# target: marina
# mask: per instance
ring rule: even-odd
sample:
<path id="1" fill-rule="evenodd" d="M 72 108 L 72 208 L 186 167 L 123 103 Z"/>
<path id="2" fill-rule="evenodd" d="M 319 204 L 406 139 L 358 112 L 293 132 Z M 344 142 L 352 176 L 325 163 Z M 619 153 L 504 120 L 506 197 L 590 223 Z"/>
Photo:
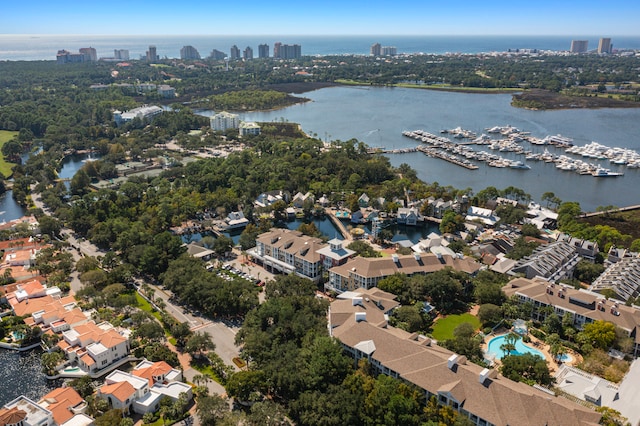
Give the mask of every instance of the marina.
<path id="1" fill-rule="evenodd" d="M 459 127 L 452 130 L 441 130 L 442 134 L 464 135 L 460 139 L 474 139 L 466 142 L 455 142 L 443 136 L 438 136 L 423 130 L 403 131 L 402 135 L 422 143 L 415 149 L 433 158 L 438 158 L 470 170 L 476 170 L 480 168 L 470 160 L 482 162 L 491 167 L 527 170 L 532 169 L 525 161 L 539 161 L 555 164 L 558 170 L 574 172 L 580 175 L 587 175 L 599 178 L 624 176 L 624 172 L 611 170 L 597 163 L 573 157 L 580 157 L 602 161 L 607 161 L 616 166 L 624 166 L 630 168 L 640 168 L 640 152 L 627 148 L 611 147 L 595 142 L 580 146 L 573 145 L 573 138 L 560 135 L 552 135 L 539 139 L 531 136 L 529 132 L 524 132 L 512 126 L 496 126 L 484 129 L 490 134 L 500 134 L 505 139 L 495 139 L 485 134 L 478 136 L 474 133 Z M 574 156 L 553 154 L 546 148 L 541 152 L 535 152 L 522 146 L 523 141 L 535 146 L 552 145 Z M 489 150 L 525 156 L 524 161 L 505 158 L 499 155 L 482 150 L 474 150 L 470 145 L 485 145 Z M 406 149 L 384 150 L 385 153 L 407 152 Z"/>

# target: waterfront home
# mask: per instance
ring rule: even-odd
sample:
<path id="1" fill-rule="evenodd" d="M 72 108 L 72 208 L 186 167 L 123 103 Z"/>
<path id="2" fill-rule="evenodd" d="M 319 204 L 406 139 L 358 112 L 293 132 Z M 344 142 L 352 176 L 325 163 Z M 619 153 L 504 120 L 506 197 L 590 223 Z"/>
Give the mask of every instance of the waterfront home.
<path id="1" fill-rule="evenodd" d="M 11 230 L 9 231 L 14 231 L 20 227 L 25 228 L 30 234 L 34 236 L 40 233 L 39 223 L 37 219 L 32 215 L 24 216 L 20 218 L 0 223 L 0 231 Z"/>
<path id="2" fill-rule="evenodd" d="M 187 249 L 187 253 L 196 258 L 202 259 L 203 261 L 207 261 L 211 259 L 211 258 L 215 253 L 214 251 L 203 246 L 195 242 L 192 242 L 186 245 Z"/>
<path id="3" fill-rule="evenodd" d="M 106 369 L 128 356 L 130 351 L 129 332 L 118 332 L 108 321 L 97 324 L 92 321 L 67 330 L 62 333 L 62 340 L 58 341 L 58 346 L 65 354 L 69 362 L 75 362 L 84 372 L 91 373 Z"/>
<path id="4" fill-rule="evenodd" d="M 551 426 L 578 425 L 595 425 L 600 421 L 601 414 L 566 399 L 521 383 L 512 381 L 492 370 L 467 362 L 466 358 L 439 346 L 427 337 L 392 327 L 388 323 L 388 317 L 397 303 L 388 293 L 354 289 L 344 300 L 339 298 L 332 302 L 329 308 L 329 331 L 341 344 L 347 354 L 352 357 L 356 366 L 360 359 L 366 359 L 375 373 L 388 375 L 414 385 L 423 393 L 425 404 L 432 398 L 439 404 L 453 409 L 476 425 L 547 425 Z"/>
<path id="5" fill-rule="evenodd" d="M 37 404 L 52 412 L 54 423 L 61 426 L 88 426 L 93 424 L 94 420 L 89 416 L 85 414 L 88 406 L 85 400 L 71 387 L 60 387 L 43 396 Z"/>
<path id="6" fill-rule="evenodd" d="M 366 193 L 363 193 L 358 199 L 358 203 L 361 208 L 364 208 L 369 207 L 370 198 L 369 197 Z"/>
<path id="7" fill-rule="evenodd" d="M 417 208 L 413 207 L 408 208 L 399 208 L 397 214 L 397 223 L 402 225 L 413 226 L 417 225 L 417 221 L 422 221 L 423 219 L 419 212 Z"/>
<path id="8" fill-rule="evenodd" d="M 311 204 L 315 203 L 315 199 L 314 195 L 310 192 L 308 192 L 305 194 L 298 192 L 299 193 L 295 194 L 292 200 L 292 203 L 295 208 L 303 208 L 305 203 L 306 202 L 310 202 Z"/>
<path id="9" fill-rule="evenodd" d="M 496 216 L 493 210 L 474 206 L 470 206 L 467 211 L 466 215 L 465 220 L 470 221 L 476 221 L 480 222 L 485 225 L 493 228 L 500 219 L 498 216 Z"/>
<path id="10" fill-rule="evenodd" d="M 270 192 L 261 193 L 256 199 L 253 204 L 257 207 L 266 207 L 270 206 L 277 201 L 281 200 L 288 204 L 289 198 L 289 194 L 280 190 L 268 191 Z"/>
<path id="11" fill-rule="evenodd" d="M 557 240 L 565 241 L 571 245 L 574 246 L 577 252 L 583 259 L 588 261 L 595 264 L 596 257 L 599 253 L 599 248 L 597 242 L 573 237 L 569 235 L 565 234 L 560 234 Z"/>
<path id="12" fill-rule="evenodd" d="M 0 425 L 13 426 L 54 426 L 53 413 L 25 396 L 20 396 L 5 404 L 0 410 Z"/>
<path id="13" fill-rule="evenodd" d="M 229 230 L 237 229 L 246 227 L 249 221 L 240 210 L 236 212 L 231 212 L 225 220 L 226 224 L 226 229 Z"/>
<path id="14" fill-rule="evenodd" d="M 145 359 L 135 367 L 133 371 L 129 373 L 116 369 L 105 378 L 105 385 L 99 388 L 98 396 L 108 401 L 112 407 L 122 409 L 126 412 L 132 410 L 136 413 L 141 414 L 157 411 L 160 407 L 160 402 L 164 397 L 168 397 L 174 402 L 178 400 L 183 393 L 189 401 L 193 396 L 191 386 L 181 382 L 182 372 L 173 368 L 163 361 L 154 363 Z"/>

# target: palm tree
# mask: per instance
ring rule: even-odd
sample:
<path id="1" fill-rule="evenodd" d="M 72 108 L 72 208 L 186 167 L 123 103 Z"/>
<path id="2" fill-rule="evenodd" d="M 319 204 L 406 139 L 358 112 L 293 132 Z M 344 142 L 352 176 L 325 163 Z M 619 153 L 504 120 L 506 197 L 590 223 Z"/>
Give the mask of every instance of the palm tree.
<path id="1" fill-rule="evenodd" d="M 504 356 L 508 356 L 512 352 L 516 350 L 516 346 L 515 345 L 519 337 L 516 333 L 511 332 L 504 337 L 504 342 L 500 347 L 500 349 L 504 352 Z"/>

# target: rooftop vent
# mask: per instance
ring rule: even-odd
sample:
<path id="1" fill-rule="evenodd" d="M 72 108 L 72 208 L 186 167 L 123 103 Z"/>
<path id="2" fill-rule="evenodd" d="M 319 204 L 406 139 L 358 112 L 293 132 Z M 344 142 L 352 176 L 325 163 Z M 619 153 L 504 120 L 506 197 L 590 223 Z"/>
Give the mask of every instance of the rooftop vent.
<path id="1" fill-rule="evenodd" d="M 366 312 L 356 312 L 355 315 L 355 321 L 357 322 L 361 322 L 365 321 L 366 323 Z"/>
<path id="2" fill-rule="evenodd" d="M 399 258 L 397 254 L 392 254 L 392 259 L 394 263 L 398 264 L 399 262 Z"/>
<path id="3" fill-rule="evenodd" d="M 456 354 L 452 354 L 448 359 L 447 364 L 448 368 L 452 370 L 453 370 L 455 366 L 459 365 L 463 365 L 466 364 L 466 360 L 467 360 L 465 356 Z"/>

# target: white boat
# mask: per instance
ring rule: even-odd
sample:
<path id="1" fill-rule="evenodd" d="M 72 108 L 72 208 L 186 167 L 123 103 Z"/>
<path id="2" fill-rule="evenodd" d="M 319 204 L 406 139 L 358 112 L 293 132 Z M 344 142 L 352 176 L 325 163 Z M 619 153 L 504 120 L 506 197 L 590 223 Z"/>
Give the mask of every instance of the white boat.
<path id="1" fill-rule="evenodd" d="M 617 172 L 612 172 L 608 169 L 600 167 L 599 167 L 591 174 L 595 177 L 612 177 L 623 176 L 624 174 L 625 173 Z"/>
<path id="2" fill-rule="evenodd" d="M 532 168 L 521 161 L 512 161 L 509 166 L 510 168 L 519 169 L 529 169 Z"/>

